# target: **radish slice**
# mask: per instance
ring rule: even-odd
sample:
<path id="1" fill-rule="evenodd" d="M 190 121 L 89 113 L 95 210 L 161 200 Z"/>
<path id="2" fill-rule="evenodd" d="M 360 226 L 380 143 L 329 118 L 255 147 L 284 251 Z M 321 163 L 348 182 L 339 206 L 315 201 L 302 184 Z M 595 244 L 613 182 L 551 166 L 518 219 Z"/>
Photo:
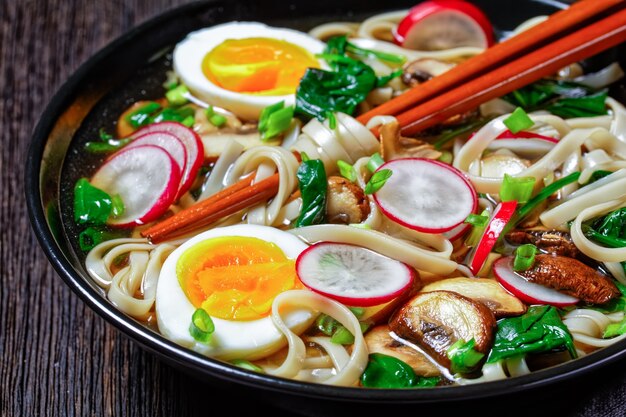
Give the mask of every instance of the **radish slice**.
<path id="1" fill-rule="evenodd" d="M 148 133 L 159 132 L 165 132 L 171 134 L 179 139 L 185 147 L 187 152 L 187 163 L 182 174 L 181 184 L 177 194 L 175 200 L 179 199 L 191 187 L 204 160 L 204 148 L 200 137 L 191 129 L 177 122 L 162 122 L 149 125 L 139 130 L 132 135 L 132 138 L 137 138 Z"/>
<path id="2" fill-rule="evenodd" d="M 472 185 L 463 174 L 455 168 L 441 162 L 422 158 L 405 158 L 390 161 L 382 165 L 379 169 L 390 169 L 392 174 L 383 187 L 374 194 L 375 201 L 385 216 L 402 225 L 415 230 L 428 233 L 441 233 L 452 229 L 461 224 L 468 216 L 475 211 L 477 204 L 477 195 Z"/>
<path id="3" fill-rule="evenodd" d="M 138 146 L 147 145 L 152 145 L 160 147 L 167 151 L 170 156 L 172 157 L 179 167 L 181 173 L 185 172 L 185 169 L 187 161 L 187 152 L 185 147 L 177 137 L 167 132 L 151 132 L 138 137 L 125 147 L 127 149 Z"/>
<path id="4" fill-rule="evenodd" d="M 556 138 L 547 136 L 535 133 L 534 132 L 522 131 L 514 133 L 507 129 L 499 135 L 498 135 L 496 139 L 535 139 L 547 141 L 555 144 L 560 141 Z"/>
<path id="5" fill-rule="evenodd" d="M 493 34 L 493 29 L 488 19 L 480 9 L 468 2 L 457 0 L 436 0 L 423 2 L 411 9 L 408 14 L 398 25 L 394 33 L 394 41 L 399 45 L 405 48 L 417 50 L 442 50 L 466 46 L 486 48 L 494 43 Z"/>
<path id="6" fill-rule="evenodd" d="M 469 267 L 473 274 L 477 274 L 484 264 L 489 254 L 495 245 L 499 237 L 506 225 L 514 215 L 517 205 L 517 201 L 512 201 L 502 202 L 497 205 L 491 218 L 483 233 L 479 242 L 470 255 L 470 260 Z"/>
<path id="7" fill-rule="evenodd" d="M 567 295 L 548 287 L 536 283 L 530 282 L 514 271 L 512 266 L 514 258 L 513 256 L 501 258 L 494 262 L 493 269 L 495 275 L 499 283 L 506 289 L 522 301 L 528 304 L 547 304 L 559 307 L 569 306 L 575 304 L 579 301 L 577 298 Z"/>
<path id="8" fill-rule="evenodd" d="M 365 307 L 383 304 L 397 297 L 410 288 L 415 278 L 415 271 L 406 264 L 381 255 L 371 250 L 353 245 L 339 243 L 321 242 L 309 247 L 298 256 L 296 263 L 297 273 L 303 284 L 313 291 L 351 306 Z"/>
<path id="9" fill-rule="evenodd" d="M 147 223 L 156 219 L 165 213 L 174 200 L 180 183 L 180 171 L 176 163 L 167 151 L 158 146 L 150 145 L 143 145 L 129 148 L 125 148 L 113 155 L 95 174 L 91 180 L 91 184 L 103 190 L 112 196 L 119 195 L 124 203 L 124 212 L 121 217 L 110 219 L 109 224 L 119 227 L 129 227 Z"/>

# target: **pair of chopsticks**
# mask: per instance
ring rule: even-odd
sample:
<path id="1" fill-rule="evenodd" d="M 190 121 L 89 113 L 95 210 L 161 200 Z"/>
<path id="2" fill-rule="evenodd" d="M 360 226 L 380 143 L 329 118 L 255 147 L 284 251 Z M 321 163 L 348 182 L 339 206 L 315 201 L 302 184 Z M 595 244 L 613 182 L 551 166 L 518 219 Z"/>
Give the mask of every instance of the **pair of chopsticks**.
<path id="1" fill-rule="evenodd" d="M 451 70 L 422 84 L 358 117 L 359 122 L 365 123 L 376 115 L 395 115 L 401 127 L 401 133 L 408 136 L 472 109 L 487 101 L 504 95 L 549 75 L 570 64 L 587 58 L 626 41 L 626 0 L 581 0 L 569 8 L 556 13 L 540 24 L 491 48 L 455 67 Z M 142 235 L 154 243 L 162 242 L 191 232 L 246 208 L 267 200 L 276 194 L 279 182 L 278 173 L 264 180 L 252 185 L 252 175 L 208 198 L 143 231 Z"/>

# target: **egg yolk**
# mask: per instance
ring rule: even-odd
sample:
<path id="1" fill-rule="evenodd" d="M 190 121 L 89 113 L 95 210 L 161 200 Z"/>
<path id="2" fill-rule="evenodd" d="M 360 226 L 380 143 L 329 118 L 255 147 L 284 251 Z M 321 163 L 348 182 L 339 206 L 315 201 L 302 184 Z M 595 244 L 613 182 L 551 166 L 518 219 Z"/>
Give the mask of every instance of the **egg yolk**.
<path id="1" fill-rule="evenodd" d="M 257 238 L 231 236 L 214 238 L 203 241 L 191 247 L 182 254 L 177 262 L 176 271 L 181 287 L 192 304 L 196 307 L 205 309 L 211 316 L 229 320 L 254 320 L 267 316 L 270 312 L 273 300 L 280 292 L 299 287 L 295 269 L 295 262 L 287 257 L 277 245 Z"/>
<path id="2" fill-rule="evenodd" d="M 212 83 L 229 91 L 269 96 L 293 94 L 306 70 L 310 67 L 319 68 L 319 63 L 308 51 L 297 45 L 281 40 L 269 38 L 248 38 L 246 39 L 229 39 L 218 45 L 205 56 L 202 63 L 202 70 L 204 74 Z"/>

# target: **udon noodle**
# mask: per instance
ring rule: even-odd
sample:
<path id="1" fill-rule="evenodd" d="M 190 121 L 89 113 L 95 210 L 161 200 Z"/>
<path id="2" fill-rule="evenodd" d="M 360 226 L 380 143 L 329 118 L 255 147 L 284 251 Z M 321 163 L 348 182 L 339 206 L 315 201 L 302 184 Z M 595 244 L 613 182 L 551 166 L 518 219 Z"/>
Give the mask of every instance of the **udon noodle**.
<path id="1" fill-rule="evenodd" d="M 285 232 L 305 246 L 324 241 L 357 246 L 402 263 L 417 271 L 424 284 L 456 277 L 494 279 L 493 262 L 509 253 L 492 251 L 482 268 L 472 269 L 467 260 L 475 243 L 467 244 L 469 226 L 461 237 L 410 228 L 388 217 L 371 194 L 365 196 L 366 213 L 356 224 L 317 224 L 293 227 L 303 210 L 303 195 L 298 192 L 302 154 L 310 160 L 320 160 L 327 176 L 338 176 L 340 160 L 352 166 L 356 175 L 351 184 L 365 190 L 374 175 L 369 167 L 373 155 L 381 150 L 379 138 L 369 129 L 397 124 L 394 116 L 379 116 L 364 125 L 348 114 L 337 112 L 324 120 L 293 119 L 279 137 L 264 142 L 256 128 L 257 121 L 238 117 L 237 111 L 193 96 L 188 97 L 195 112 L 192 128 L 201 135 L 211 174 L 200 175 L 195 186 L 167 210 L 170 216 L 213 196 L 251 174 L 255 184 L 278 173 L 279 183 L 275 197 L 237 212 L 187 234 L 154 244 L 140 234 L 154 223 L 134 228 L 130 236 L 103 241 L 88 252 L 85 261 L 86 269 L 95 282 L 105 290 L 109 301 L 128 316 L 144 321 L 164 310 L 154 309 L 165 264 L 202 232 L 244 224 L 268 227 Z M 440 128 L 420 137 L 437 158 L 447 152 L 450 165 L 467 178 L 479 196 L 475 215 L 496 216 L 506 175 L 534 180 L 533 195 L 548 185 L 573 173 L 580 173 L 578 179 L 559 189 L 541 206 L 530 226 L 520 226 L 522 230 L 564 232 L 590 265 L 611 280 L 626 285 L 623 264 L 626 260 L 626 247 L 608 247 L 588 233 L 589 223 L 626 207 L 626 108 L 610 96 L 606 101 L 606 115 L 563 118 L 544 109 L 527 111 L 533 125 L 525 130 L 533 137 L 550 137 L 552 141 L 526 140 L 519 150 L 496 145 L 509 127 L 506 123 L 515 107 L 501 98 L 482 105 L 472 117 L 483 122 L 468 140 L 468 130 L 436 149 L 430 145 L 442 135 Z M 266 317 L 273 325 L 278 339 L 259 352 L 239 358 L 258 371 L 274 376 L 351 387 L 360 383 L 374 350 L 362 331 L 362 324 L 382 310 L 380 305 L 358 313 L 340 301 L 295 284 L 274 297 Z M 398 24 L 408 14 L 406 10 L 376 15 L 362 22 L 330 22 L 311 29 L 309 35 L 323 41 L 346 35 L 355 47 L 404 57 L 406 63 L 429 59 L 455 65 L 483 51 L 484 47 L 458 46 L 446 50 L 422 51 L 408 49 L 391 43 Z M 624 331 L 612 338 L 604 335 L 609 325 L 623 323 L 624 310 L 598 308 L 592 303 L 580 303 L 560 310 L 562 321 L 581 356 L 624 339 Z M 485 363 L 467 373 L 453 371 L 417 339 L 403 341 L 440 373 L 442 383 L 470 384 L 532 373 L 532 361 L 525 353 Z M 399 76 L 384 85 L 372 89 L 355 111 L 359 115 L 411 88 Z M 353 335 L 353 341 L 343 345 L 317 330 L 314 320 L 325 315 Z M 399 65 L 380 60 L 373 53 L 360 57 L 379 76 L 392 75 Z M 601 88 L 620 75 L 619 66 L 613 65 L 607 81 L 594 74 L 574 80 Z M 294 326 L 289 314 L 299 310 L 309 314 L 306 325 Z M 222 359 L 237 359 L 237 353 L 213 354 L 210 346 L 197 350 Z M 221 126 L 212 125 L 206 108 L 226 118 Z M 523 23 L 511 36 L 542 21 L 542 17 Z M 499 159 L 506 161 L 495 176 L 486 174 Z M 598 170 L 607 174 L 593 183 L 589 182 Z M 202 344 L 191 339 L 185 345 L 191 348 Z M 387 311 L 386 319 L 375 324 L 385 326 L 392 311 Z M 391 335 L 399 346 L 402 339 L 397 333 Z"/>

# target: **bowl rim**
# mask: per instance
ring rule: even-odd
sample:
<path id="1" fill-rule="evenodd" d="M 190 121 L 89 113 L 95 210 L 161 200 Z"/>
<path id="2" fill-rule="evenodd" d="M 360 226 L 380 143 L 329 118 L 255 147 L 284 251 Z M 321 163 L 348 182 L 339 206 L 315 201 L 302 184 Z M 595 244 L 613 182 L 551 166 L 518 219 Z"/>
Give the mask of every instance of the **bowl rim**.
<path id="1" fill-rule="evenodd" d="M 246 370 L 216 359 L 209 358 L 176 344 L 116 309 L 74 268 L 56 242 L 45 216 L 41 188 L 43 157 L 49 135 L 61 115 L 74 98 L 90 72 L 125 45 L 169 20 L 212 7 L 220 7 L 221 1 L 209 1 L 188 3 L 163 12 L 138 25 L 110 42 L 89 58 L 62 84 L 45 107 L 32 134 L 25 165 L 24 174 L 25 197 L 31 226 L 43 251 L 58 274 L 73 292 L 95 312 L 131 339 L 168 362 L 196 374 L 268 391 L 323 400 L 369 403 L 419 403 L 454 402 L 496 397 L 531 390 L 582 376 L 626 357 L 626 339 L 582 357 L 544 370 L 536 371 L 526 375 L 489 382 L 459 386 L 448 386 L 425 389 L 406 390 L 390 389 L 371 389 L 356 387 L 341 387 L 291 380 Z"/>

